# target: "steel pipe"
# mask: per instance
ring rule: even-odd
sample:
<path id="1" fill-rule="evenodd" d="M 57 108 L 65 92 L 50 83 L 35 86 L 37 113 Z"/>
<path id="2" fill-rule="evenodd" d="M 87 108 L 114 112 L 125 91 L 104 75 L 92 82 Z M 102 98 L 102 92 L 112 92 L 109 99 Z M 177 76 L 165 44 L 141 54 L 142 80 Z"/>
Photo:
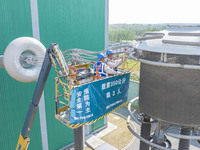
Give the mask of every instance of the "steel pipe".
<path id="1" fill-rule="evenodd" d="M 165 131 L 165 133 L 168 137 L 169 136 L 180 139 L 185 139 L 196 140 L 200 140 L 200 136 L 186 135 L 178 134 L 172 133 Z"/>
<path id="2" fill-rule="evenodd" d="M 150 36 L 138 38 L 137 37 L 136 41 L 148 40 L 159 39 L 163 38 L 164 34 L 160 35 L 162 34 L 158 35 Z"/>
<path id="3" fill-rule="evenodd" d="M 166 40 L 162 40 L 162 43 L 169 44 L 182 45 L 195 46 L 200 46 L 200 43 L 198 42 L 193 42 L 179 41 Z"/>
<path id="4" fill-rule="evenodd" d="M 159 32 L 145 32 L 145 35 L 160 35 L 164 36 L 166 34 Z"/>
<path id="5" fill-rule="evenodd" d="M 128 107 L 128 111 L 131 117 L 137 124 L 141 126 L 143 124 L 135 118 L 133 114 L 137 111 L 135 110 L 134 109 L 132 113 L 131 110 L 131 104 L 135 101 L 139 99 L 139 97 L 137 97 L 133 99 L 129 102 Z"/>
<path id="6" fill-rule="evenodd" d="M 169 32 L 168 35 L 171 36 L 200 36 L 200 33 L 194 33 L 196 32 L 192 33 L 188 32 L 189 33 L 185 32 Z"/>

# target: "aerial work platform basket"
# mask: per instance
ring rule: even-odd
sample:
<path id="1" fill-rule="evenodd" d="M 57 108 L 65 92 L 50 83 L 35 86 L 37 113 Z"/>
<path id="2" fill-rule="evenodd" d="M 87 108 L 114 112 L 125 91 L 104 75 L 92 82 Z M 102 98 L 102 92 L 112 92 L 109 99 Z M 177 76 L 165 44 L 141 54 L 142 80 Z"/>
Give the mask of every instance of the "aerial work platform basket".
<path id="1" fill-rule="evenodd" d="M 16 149 L 27 149 L 28 145 L 30 141 L 29 136 L 42 94 L 52 65 L 54 66 L 57 76 L 55 79 L 55 93 L 56 109 L 55 116 L 59 121 L 73 129 L 94 122 L 108 114 L 126 103 L 128 95 L 130 73 L 127 72 L 121 73 L 121 75 L 104 78 L 100 80 L 94 77 L 93 66 L 97 64 L 89 59 L 96 59 L 97 52 L 87 51 L 89 50 L 76 49 L 68 50 L 63 53 L 60 50 L 57 43 L 52 43 L 47 50 L 38 40 L 28 37 L 22 37 L 14 40 L 8 45 L 4 54 L 3 62 L 8 73 L 16 80 L 23 82 L 32 82 L 37 80 L 33 96 L 28 109 L 22 130 L 20 134 Z"/>
<path id="2" fill-rule="evenodd" d="M 120 75 L 115 76 L 111 76 L 100 80 L 96 80 L 92 69 L 95 62 L 90 61 L 85 63 L 77 64 L 72 64 L 67 63 L 62 52 L 60 50 L 58 44 L 54 45 L 52 54 L 50 54 L 51 62 L 55 69 L 58 76 L 55 79 L 55 93 L 56 109 L 55 118 L 64 124 L 71 128 L 77 128 L 85 124 L 89 124 L 94 122 L 104 117 L 113 111 L 127 103 L 128 92 L 129 86 L 130 73 L 124 71 L 124 73 Z"/>

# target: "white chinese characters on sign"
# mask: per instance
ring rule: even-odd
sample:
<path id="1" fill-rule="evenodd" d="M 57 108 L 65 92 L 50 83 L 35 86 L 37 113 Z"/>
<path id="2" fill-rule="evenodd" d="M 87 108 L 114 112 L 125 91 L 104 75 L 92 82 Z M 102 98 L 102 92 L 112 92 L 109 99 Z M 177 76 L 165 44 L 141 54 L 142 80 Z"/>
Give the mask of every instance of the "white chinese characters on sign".
<path id="1" fill-rule="evenodd" d="M 112 81 L 111 83 L 111 87 L 115 86 L 116 85 L 116 81 Z"/>
<path id="2" fill-rule="evenodd" d="M 77 97 L 81 97 L 82 95 L 82 91 L 78 91 L 77 93 Z"/>
<path id="3" fill-rule="evenodd" d="M 90 102 L 88 101 L 85 102 L 85 107 L 89 107 L 90 106 Z"/>
<path id="4" fill-rule="evenodd" d="M 89 88 L 85 88 L 87 89 L 84 89 L 84 94 L 85 108 L 85 113 L 90 113 L 91 112 L 90 107 L 90 101 L 89 92 Z M 102 88 L 106 88 L 104 87 L 102 86 Z"/>
<path id="5" fill-rule="evenodd" d="M 107 91 L 106 96 L 107 99 L 111 97 L 111 95 L 109 91 L 108 93 Z"/>
<path id="6" fill-rule="evenodd" d="M 89 95 L 84 95 L 84 101 L 90 100 L 89 99 Z"/>
<path id="7" fill-rule="evenodd" d="M 86 113 L 87 113 L 91 112 L 90 107 L 87 107 L 86 109 Z"/>
<path id="8" fill-rule="evenodd" d="M 82 102 L 81 104 L 82 97 L 81 99 L 82 95 L 82 91 L 78 91 L 77 93 L 76 106 L 77 109 L 82 109 Z"/>
<path id="9" fill-rule="evenodd" d="M 89 94 L 89 88 L 85 88 L 87 89 L 84 89 L 84 95 Z"/>
<path id="10" fill-rule="evenodd" d="M 120 89 L 119 87 L 118 90 L 117 95 L 120 94 L 121 94 Z"/>
<path id="11" fill-rule="evenodd" d="M 121 79 L 123 80 L 120 79 L 113 81 L 105 83 L 104 82 L 101 86 L 101 89 L 104 90 L 109 88 L 115 86 L 123 84 L 125 84 L 126 80 L 126 78 Z"/>
<path id="12" fill-rule="evenodd" d="M 101 90 L 105 90 L 111 88 L 111 87 L 123 84 L 125 84 L 126 80 L 126 78 L 121 78 L 123 79 L 119 79 L 112 81 L 111 81 L 104 83 L 101 84 Z M 107 91 L 106 96 L 107 99 L 111 97 L 112 96 L 113 97 L 117 95 L 121 94 L 120 88 L 119 87 L 117 91 L 114 91 L 108 92 Z"/>
<path id="13" fill-rule="evenodd" d="M 124 84 L 126 82 L 126 78 L 123 78 L 122 80 L 122 84 Z"/>
<path id="14" fill-rule="evenodd" d="M 115 92 L 114 90 L 112 96 L 115 96 Z"/>
<path id="15" fill-rule="evenodd" d="M 110 88 L 110 82 L 107 82 L 107 88 Z"/>
<path id="16" fill-rule="evenodd" d="M 106 88 L 106 83 L 103 83 L 102 86 L 102 90 L 105 90 Z"/>
<path id="17" fill-rule="evenodd" d="M 77 109 L 81 109 L 82 107 L 82 103 L 77 103 L 76 106 Z"/>
<path id="18" fill-rule="evenodd" d="M 81 98 L 79 98 L 81 97 L 77 98 L 77 103 L 81 103 Z"/>
<path id="19" fill-rule="evenodd" d="M 117 83 L 119 86 L 122 82 L 120 78 L 118 81 L 117 79 Z"/>
<path id="20" fill-rule="evenodd" d="M 80 90 L 82 91 L 77 91 L 76 96 L 76 112 L 78 116 L 79 114 L 79 117 L 74 117 L 75 120 L 84 119 L 89 118 L 93 116 L 93 113 L 91 113 L 91 106 L 90 108 L 91 104 L 90 101 L 89 88 L 85 88 L 85 89 Z M 105 86 L 106 88 L 106 85 Z"/>

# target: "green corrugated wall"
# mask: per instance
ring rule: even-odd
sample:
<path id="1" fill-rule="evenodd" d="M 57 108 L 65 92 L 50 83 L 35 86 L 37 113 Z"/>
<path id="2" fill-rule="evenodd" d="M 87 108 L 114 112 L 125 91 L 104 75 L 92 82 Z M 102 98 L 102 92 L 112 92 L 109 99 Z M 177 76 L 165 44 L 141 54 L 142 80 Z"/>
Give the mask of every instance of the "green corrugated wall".
<path id="1" fill-rule="evenodd" d="M 51 42 L 58 42 L 61 50 L 64 50 L 72 48 L 79 48 L 91 50 L 95 51 L 99 50 L 104 49 L 104 37 L 105 33 L 104 28 L 105 24 L 104 19 L 105 21 L 105 5 L 104 1 L 100 0 L 58 0 L 42 0 L 38 1 L 40 31 L 40 35 L 41 41 L 47 48 Z M 45 103 L 47 108 L 51 108 L 46 112 L 49 149 L 55 149 L 66 145 L 73 141 L 73 131 L 66 127 L 56 120 L 54 116 L 55 110 L 55 103 L 53 99 L 54 97 L 54 92 L 52 92 L 52 88 L 54 88 L 54 78 L 55 76 L 53 68 L 47 82 L 46 87 L 50 87 L 45 89 Z M 62 140 L 66 138 L 68 140 Z M 55 127 L 59 126 L 59 128 Z M 61 138 L 54 138 L 59 137 Z"/>
<path id="2" fill-rule="evenodd" d="M 48 48 L 51 42 L 58 42 L 62 51 L 70 48 L 81 48 L 96 51 L 104 49 L 105 23 L 105 0 L 38 0 L 39 24 L 41 42 Z M 1 115 L 0 120 L 0 149 L 15 149 L 19 135 L 22 129 L 26 113 L 35 87 L 35 83 L 21 83 L 11 78 L 4 69 L 0 69 L 0 111 Z M 30 5 L 30 0 L 19 0 L 15 1 L 11 0 L 0 0 L 0 54 L 2 56 L 6 47 L 14 38 L 25 36 L 32 36 L 32 29 Z M 49 75 L 45 89 L 45 100 L 46 110 L 47 128 L 49 149 L 51 150 L 58 149 L 72 142 L 73 140 L 73 131 L 55 119 L 54 115 L 55 111 L 54 92 L 55 87 L 54 82 L 55 73 L 52 67 L 50 75 Z M 38 150 L 42 149 L 39 115 L 37 113 L 30 135 L 31 141 L 29 146 L 29 150 Z"/>
<path id="3" fill-rule="evenodd" d="M 105 21 L 105 0 L 39 0 L 38 2 L 40 29 L 40 33 L 41 41 L 47 48 L 51 42 L 59 42 L 61 50 L 65 50 L 71 48 L 81 48 L 96 51 L 104 49 Z"/>
<path id="4" fill-rule="evenodd" d="M 15 149 L 20 133 L 22 129 L 25 118 L 32 95 L 34 89 L 35 83 L 21 83 L 11 78 L 4 69 L 0 69 L 0 129 L 0 150 L 11 150 Z M 0 55 L 3 55 L 4 51 L 9 43 L 14 39 L 18 37 L 25 36 L 32 36 L 31 14 L 30 9 L 30 2 L 26 0 L 19 0 L 15 1 L 11 0 L 1 0 L 0 3 Z M 29 147 L 30 150 L 40 149 L 42 148 L 39 119 L 39 113 L 37 113 L 34 124 L 33 123 L 31 134 L 30 132 L 31 143 Z"/>

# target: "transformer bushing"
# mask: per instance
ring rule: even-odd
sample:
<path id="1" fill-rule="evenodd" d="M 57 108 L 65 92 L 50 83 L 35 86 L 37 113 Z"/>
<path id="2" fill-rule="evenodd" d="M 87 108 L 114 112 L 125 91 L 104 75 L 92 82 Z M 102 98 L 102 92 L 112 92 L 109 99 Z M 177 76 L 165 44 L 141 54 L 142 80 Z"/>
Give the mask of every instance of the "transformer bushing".
<path id="1" fill-rule="evenodd" d="M 166 135 L 178 138 L 180 139 L 179 144 L 179 150 L 189 150 L 190 143 L 190 139 L 200 140 L 200 135 L 193 135 L 199 130 L 200 124 L 200 120 L 199 116 L 200 112 L 200 103 L 199 99 L 200 95 L 199 89 L 200 83 L 199 79 L 200 75 L 200 26 L 195 26 L 189 25 L 187 26 L 169 26 L 166 30 L 157 32 L 150 32 L 146 33 L 146 37 L 143 37 L 136 40 L 139 42 L 134 51 L 129 58 L 141 62 L 140 77 L 139 100 L 139 112 L 143 114 L 143 118 L 138 120 L 136 116 L 134 120 L 137 122 L 140 121 L 141 127 L 141 135 L 137 137 L 140 138 L 141 142 L 152 147 L 153 150 L 158 149 L 171 149 L 171 144 Z M 146 132 L 149 128 L 145 123 L 149 122 L 151 127 L 152 124 L 158 124 L 154 131 Z M 176 130 L 180 132 L 179 134 L 170 133 L 168 129 L 172 126 L 176 126 Z M 145 149 L 140 146 L 140 150 L 145 150 L 150 148 L 146 147 Z M 145 120 L 149 117 L 148 121 Z M 132 119 L 134 116 L 132 113 Z M 149 133 L 149 135 L 145 134 Z"/>

